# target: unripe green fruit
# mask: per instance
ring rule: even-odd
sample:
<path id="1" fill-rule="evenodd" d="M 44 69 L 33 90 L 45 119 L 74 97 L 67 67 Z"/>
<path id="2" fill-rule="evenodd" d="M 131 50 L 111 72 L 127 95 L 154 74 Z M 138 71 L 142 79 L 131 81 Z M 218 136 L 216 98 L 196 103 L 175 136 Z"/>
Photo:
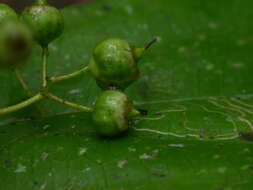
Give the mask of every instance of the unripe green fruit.
<path id="1" fill-rule="evenodd" d="M 132 107 L 132 103 L 125 94 L 119 91 L 112 90 L 108 90 L 103 92 L 96 102 L 93 114 L 92 116 L 96 131 L 97 131 L 99 135 L 103 136 L 110 137 L 116 136 L 126 131 L 129 127 L 129 121 L 132 116 L 137 115 L 140 113 Z"/>
<path id="2" fill-rule="evenodd" d="M 25 61 L 31 53 L 31 49 L 32 39 L 30 31 L 25 25 L 17 21 L 7 21 L 9 22 L 4 22 L 0 27 L 0 65 L 2 66 L 13 67 L 18 65 Z"/>
<path id="3" fill-rule="evenodd" d="M 63 31 L 64 27 L 64 24 L 63 17 L 60 11 L 54 7 L 50 6 L 45 2 L 47 1 L 39 0 L 33 6 L 29 7 L 23 12 L 21 17 L 22 21 L 28 25 L 31 30 L 33 34 L 34 39 L 36 40 L 38 44 L 44 47 L 48 46 L 48 44 L 60 36 Z"/>
<path id="4" fill-rule="evenodd" d="M 98 85 L 103 89 L 110 89 L 111 87 L 123 90 L 127 87 L 132 83 L 138 79 L 139 75 L 139 70 L 137 64 L 143 53 L 146 48 L 134 48 L 127 42 L 123 40 L 115 38 L 111 38 L 113 39 L 108 39 L 103 41 L 98 44 L 94 50 L 93 55 L 90 61 L 89 68 L 91 73 L 96 80 Z"/>
<path id="5" fill-rule="evenodd" d="M 4 24 L 2 23 L 5 22 L 7 20 L 18 20 L 18 17 L 15 11 L 7 5 L 5 4 L 0 4 L 0 24 Z"/>

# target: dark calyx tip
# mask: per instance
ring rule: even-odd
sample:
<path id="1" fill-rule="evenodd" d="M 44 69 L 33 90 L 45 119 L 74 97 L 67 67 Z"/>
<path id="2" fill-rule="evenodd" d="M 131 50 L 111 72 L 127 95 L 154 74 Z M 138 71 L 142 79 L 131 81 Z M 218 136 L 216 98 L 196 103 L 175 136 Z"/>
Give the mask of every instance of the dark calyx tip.
<path id="1" fill-rule="evenodd" d="M 148 115 L 148 110 L 140 109 L 137 110 L 139 111 L 141 115 L 145 116 Z"/>
<path id="2" fill-rule="evenodd" d="M 147 50 L 154 44 L 158 41 L 157 38 L 154 38 L 154 39 L 150 41 L 150 42 L 145 45 L 144 49 Z"/>

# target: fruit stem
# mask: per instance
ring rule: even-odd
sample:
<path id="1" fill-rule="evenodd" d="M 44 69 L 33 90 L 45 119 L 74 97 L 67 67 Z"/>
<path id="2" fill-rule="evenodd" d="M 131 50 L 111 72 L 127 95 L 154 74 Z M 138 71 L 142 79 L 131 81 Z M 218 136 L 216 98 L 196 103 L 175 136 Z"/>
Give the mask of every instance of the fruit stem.
<path id="1" fill-rule="evenodd" d="M 89 68 L 87 65 L 86 67 L 82 68 L 82 69 L 77 71 L 70 74 L 65 75 L 58 77 L 53 77 L 49 79 L 49 82 L 54 83 L 55 83 L 66 80 L 79 76 L 87 72 Z"/>
<path id="2" fill-rule="evenodd" d="M 150 42 L 145 45 L 144 49 L 147 50 L 155 43 L 157 42 L 157 38 L 154 38 L 154 39 L 150 41 Z"/>
<path id="3" fill-rule="evenodd" d="M 20 110 L 28 106 L 30 106 L 30 105 L 43 99 L 45 97 L 40 93 L 38 93 L 38 94 L 18 104 L 4 108 L 0 109 L 0 115 L 3 115 L 15 112 Z"/>
<path id="4" fill-rule="evenodd" d="M 58 97 L 50 93 L 46 93 L 45 96 L 46 96 L 50 99 L 61 104 L 63 104 L 77 110 L 85 112 L 92 112 L 93 110 L 93 108 L 88 107 L 77 104 L 70 102 L 69 102 Z"/>
<path id="5" fill-rule="evenodd" d="M 43 84 L 43 88 L 46 88 L 47 86 L 47 66 L 48 52 L 49 54 L 48 49 L 48 47 L 43 47 L 42 50 L 42 76 Z"/>

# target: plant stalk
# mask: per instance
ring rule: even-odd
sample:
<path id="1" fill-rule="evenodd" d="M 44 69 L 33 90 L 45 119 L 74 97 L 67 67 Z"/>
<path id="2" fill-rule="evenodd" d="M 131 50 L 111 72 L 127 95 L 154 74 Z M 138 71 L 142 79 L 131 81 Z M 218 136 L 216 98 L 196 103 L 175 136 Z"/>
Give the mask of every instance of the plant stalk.
<path id="1" fill-rule="evenodd" d="M 37 102 L 43 99 L 45 97 L 40 93 L 38 93 L 38 94 L 32 97 L 27 100 L 15 105 L 0 109 L 0 115 L 3 115 L 15 112 L 20 110 Z"/>
<path id="2" fill-rule="evenodd" d="M 48 53 L 48 47 L 43 47 L 42 50 L 42 72 L 43 88 L 46 88 L 47 86 L 47 69 Z"/>
<path id="3" fill-rule="evenodd" d="M 93 110 L 93 108 L 88 107 L 73 103 L 62 99 L 50 93 L 46 93 L 45 96 L 50 99 L 54 101 L 67 106 L 80 111 L 87 112 L 92 112 Z"/>
<path id="4" fill-rule="evenodd" d="M 15 72 L 16 76 L 18 80 L 25 92 L 28 97 L 32 97 L 34 94 L 30 89 L 24 79 L 19 69 L 17 68 L 16 67 Z M 40 105 L 37 104 L 35 105 L 39 112 L 43 115 L 47 114 L 46 113 Z"/>
<path id="5" fill-rule="evenodd" d="M 77 71 L 70 74 L 65 75 L 58 77 L 53 77 L 49 79 L 49 82 L 54 83 L 55 83 L 66 80 L 76 77 L 77 77 L 85 73 L 89 70 L 89 67 L 87 66 L 83 68 L 82 69 Z"/>
<path id="6" fill-rule="evenodd" d="M 16 68 L 15 71 L 16 76 L 21 85 L 28 97 L 32 97 L 33 95 L 32 91 L 31 91 L 26 83 L 23 78 L 23 77 L 18 68 Z"/>

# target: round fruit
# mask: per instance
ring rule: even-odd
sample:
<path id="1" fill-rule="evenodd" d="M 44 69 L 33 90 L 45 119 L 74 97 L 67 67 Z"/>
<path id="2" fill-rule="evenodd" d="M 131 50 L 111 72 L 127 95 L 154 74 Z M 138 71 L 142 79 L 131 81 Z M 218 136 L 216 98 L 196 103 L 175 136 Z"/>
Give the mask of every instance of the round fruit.
<path id="1" fill-rule="evenodd" d="M 64 25 L 63 17 L 60 11 L 54 7 L 51 6 L 47 4 L 45 0 L 37 0 L 35 4 L 30 7 L 26 8 L 21 17 L 22 21 L 28 25 L 32 32 L 34 38 L 37 42 L 39 44 L 43 47 L 47 47 L 49 43 L 56 39 L 56 38 L 60 36 L 63 31 Z"/>
<path id="2" fill-rule="evenodd" d="M 103 92 L 96 102 L 93 114 L 92 116 L 96 131 L 97 131 L 99 135 L 103 136 L 110 137 L 116 136 L 126 131 L 129 127 L 129 121 L 132 116 L 137 115 L 140 113 L 132 107 L 132 103 L 125 94 L 119 91 L 112 90 L 108 90 Z"/>
<path id="3" fill-rule="evenodd" d="M 30 30 L 23 24 L 19 22 L 15 21 L 8 21 L 10 22 L 5 22 L 1 25 L 0 26 L 0 65 L 3 66 L 11 66 L 11 67 L 19 65 L 27 59 L 31 52 L 32 37 L 31 36 Z"/>
<path id="4" fill-rule="evenodd" d="M 103 89 L 109 89 L 114 88 L 123 90 L 127 87 L 132 83 L 138 79 L 139 75 L 139 70 L 137 64 L 145 49 L 146 48 L 134 48 L 127 42 L 123 40 L 115 38 L 111 38 L 113 39 L 108 39 L 103 41 L 98 44 L 94 50 L 93 55 L 90 61 L 89 68 L 91 73 L 96 80 L 97 84 Z"/>
<path id="5" fill-rule="evenodd" d="M 0 2 L 0 24 L 4 24 L 2 23 L 8 20 L 18 20 L 18 17 L 15 11 L 7 5 L 5 4 L 1 4 Z"/>

